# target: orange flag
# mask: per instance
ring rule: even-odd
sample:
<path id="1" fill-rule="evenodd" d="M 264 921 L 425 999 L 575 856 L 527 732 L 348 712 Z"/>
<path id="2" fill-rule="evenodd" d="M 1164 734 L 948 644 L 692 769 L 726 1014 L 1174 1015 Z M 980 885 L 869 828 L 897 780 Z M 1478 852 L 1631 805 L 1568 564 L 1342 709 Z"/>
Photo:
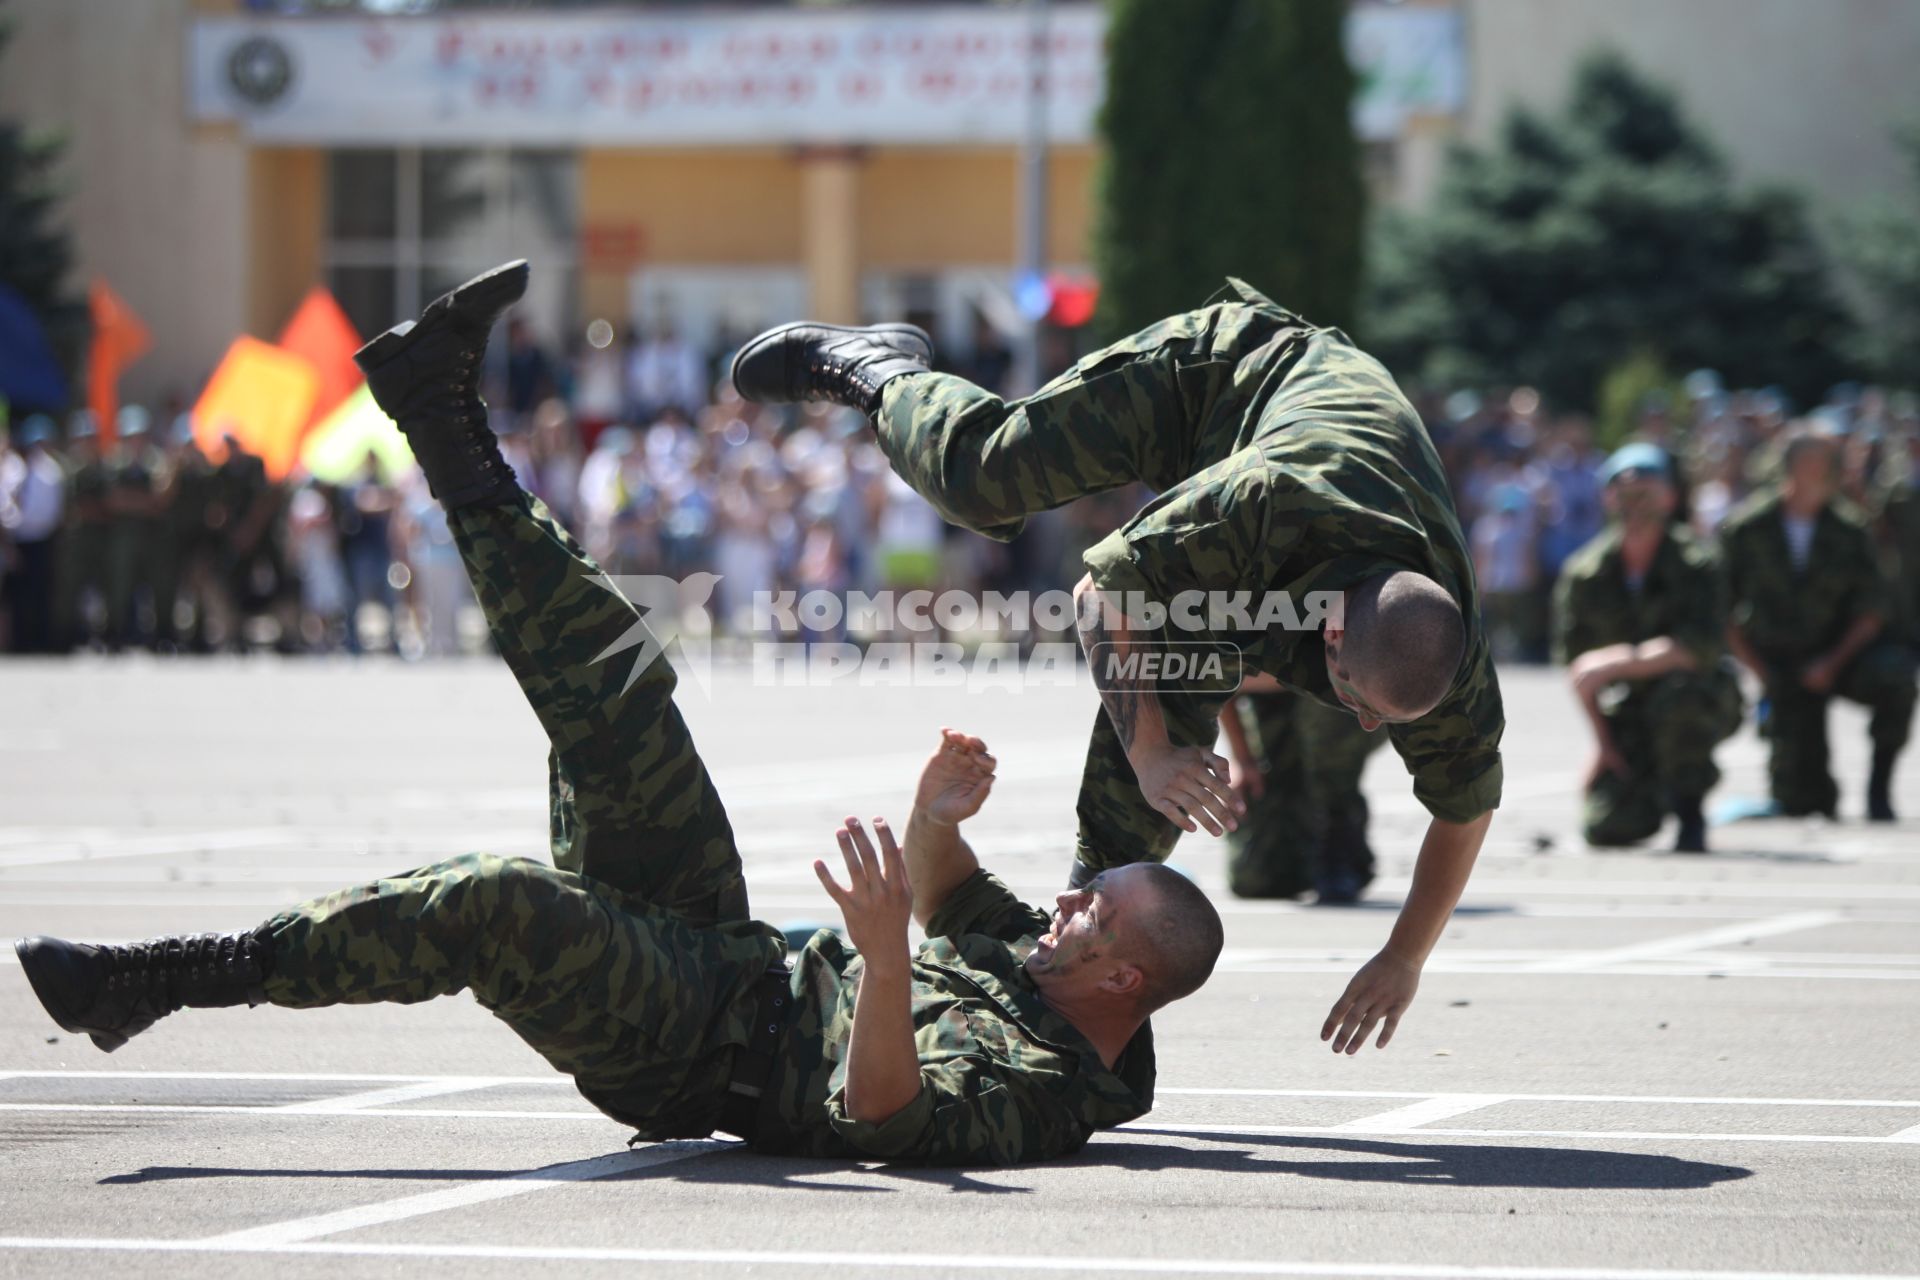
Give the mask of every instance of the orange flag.
<path id="1" fill-rule="evenodd" d="M 355 391 L 363 379 L 351 356 L 362 344 L 362 339 L 327 288 L 316 285 L 307 295 L 281 333 L 276 345 L 311 362 L 320 380 L 308 428 L 320 422 Z"/>
<path id="2" fill-rule="evenodd" d="M 242 336 L 234 340 L 192 411 L 195 438 L 212 458 L 226 455 L 225 436 L 232 435 L 249 451 L 260 456 L 270 477 L 283 479 L 294 466 L 319 386 L 319 377 L 309 360 L 250 337 Z"/>
<path id="3" fill-rule="evenodd" d="M 148 350 L 151 344 L 150 334 L 140 318 L 103 281 L 96 278 L 89 287 L 89 305 L 93 332 L 88 364 L 88 406 L 94 412 L 102 445 L 113 443 L 118 400 L 117 385 L 122 371 Z"/>

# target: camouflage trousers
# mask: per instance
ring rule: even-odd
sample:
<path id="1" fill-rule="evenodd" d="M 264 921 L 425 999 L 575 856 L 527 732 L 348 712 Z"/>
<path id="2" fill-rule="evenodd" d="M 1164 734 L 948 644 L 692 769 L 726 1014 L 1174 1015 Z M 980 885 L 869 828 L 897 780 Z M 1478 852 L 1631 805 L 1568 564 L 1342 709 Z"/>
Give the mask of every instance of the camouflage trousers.
<path id="1" fill-rule="evenodd" d="M 753 983 L 785 953 L 782 934 L 750 919 L 741 865 L 726 814 L 672 699 L 676 675 L 661 656 L 623 693 L 631 655 L 599 660 L 609 645 L 645 625 L 624 596 L 591 580 L 600 571 L 540 503 L 523 495 L 513 505 L 456 510 L 448 518 L 497 645 L 548 735 L 553 864 L 474 853 L 337 892 L 280 913 L 262 926 L 274 945 L 267 999 L 284 1007 L 419 1001 L 467 990 L 576 1085 L 593 1104 L 652 1138 L 705 1135 L 717 1117 L 735 1047 L 749 1042 Z"/>
<path id="2" fill-rule="evenodd" d="M 1869 646 L 1844 668 L 1829 695 L 1806 690 L 1796 675 L 1809 659 L 1792 655 L 1762 655 L 1770 674 L 1765 683 L 1770 707 L 1765 733 L 1770 743 L 1769 773 L 1773 800 L 1788 814 L 1832 813 L 1838 801 L 1838 789 L 1829 769 L 1828 702 L 1835 696 L 1870 708 L 1869 736 L 1876 753 L 1897 754 L 1908 742 L 1916 700 L 1915 654 L 1908 646 L 1884 639 Z"/>
<path id="3" fill-rule="evenodd" d="M 1584 795 L 1583 834 L 1589 844 L 1602 847 L 1625 846 L 1654 836 L 1677 801 L 1700 801 L 1719 780 L 1720 774 L 1711 756 L 1716 746 L 1737 731 L 1744 711 L 1737 680 L 1732 671 L 1720 665 L 1708 672 L 1680 672 L 1624 685 L 1618 701 L 1602 706 L 1617 749 L 1632 768 L 1629 776 L 1605 772 Z"/>
<path id="4" fill-rule="evenodd" d="M 1345 341 L 1330 331 L 1319 331 L 1249 288 L 1234 284 L 1232 299 L 1169 318 L 1087 357 L 1027 398 L 1011 402 L 952 374 L 917 374 L 888 381 L 875 422 L 879 443 L 896 471 L 950 523 L 1004 542 L 1019 534 L 1028 516 L 1139 481 L 1163 492 L 1227 457 L 1252 439 L 1259 395 L 1297 359 L 1309 340 Z M 1078 803 L 1078 860 L 1095 871 L 1137 860 L 1165 860 L 1180 830 L 1145 802 L 1122 744 L 1103 711 L 1097 713 Z M 1162 692 L 1159 701 L 1174 745 L 1212 745 L 1224 696 Z"/>
<path id="5" fill-rule="evenodd" d="M 1301 696 L 1285 693 L 1242 694 L 1234 707 L 1262 770 L 1263 793 L 1248 800 L 1248 811 L 1237 830 L 1227 836 L 1229 886 L 1235 895 L 1248 898 L 1285 898 L 1313 889 L 1327 871 L 1350 871 L 1363 883 L 1372 879 L 1374 859 L 1366 838 L 1369 810 L 1359 782 L 1368 756 L 1385 740 L 1383 731 L 1365 732 L 1354 717 Z"/>

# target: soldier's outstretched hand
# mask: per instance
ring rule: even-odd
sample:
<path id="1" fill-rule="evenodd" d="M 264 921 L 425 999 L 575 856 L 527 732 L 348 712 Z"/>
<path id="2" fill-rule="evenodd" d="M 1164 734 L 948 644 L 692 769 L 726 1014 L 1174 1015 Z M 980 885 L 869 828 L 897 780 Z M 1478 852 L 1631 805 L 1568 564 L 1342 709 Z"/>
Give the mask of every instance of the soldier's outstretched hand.
<path id="1" fill-rule="evenodd" d="M 835 835 L 848 869 L 849 885 L 844 888 L 837 883 L 824 862 L 817 859 L 813 865 L 818 878 L 842 912 L 848 938 L 865 957 L 904 956 L 908 950 L 908 929 L 912 916 L 912 891 L 901 850 L 884 818 L 873 819 L 880 846 L 878 851 L 857 818 L 848 817 Z"/>
<path id="2" fill-rule="evenodd" d="M 955 825 L 975 814 L 989 795 L 995 778 L 996 761 L 979 738 L 942 728 L 940 745 L 924 767 L 916 790 L 915 806 L 930 818 L 944 825 Z"/>
<path id="3" fill-rule="evenodd" d="M 1384 1023 L 1376 1047 L 1384 1048 L 1390 1040 L 1404 1011 L 1410 1006 L 1418 989 L 1421 967 L 1383 950 L 1358 971 L 1330 1012 L 1320 1034 L 1323 1041 L 1331 1040 L 1333 1053 L 1357 1053 L 1377 1025 Z"/>
<path id="4" fill-rule="evenodd" d="M 1196 822 L 1215 837 L 1235 829 L 1246 805 L 1230 785 L 1228 760 L 1205 748 L 1164 745 L 1149 751 L 1137 750 L 1129 755 L 1142 793 L 1154 808 L 1188 833 L 1196 830 Z"/>

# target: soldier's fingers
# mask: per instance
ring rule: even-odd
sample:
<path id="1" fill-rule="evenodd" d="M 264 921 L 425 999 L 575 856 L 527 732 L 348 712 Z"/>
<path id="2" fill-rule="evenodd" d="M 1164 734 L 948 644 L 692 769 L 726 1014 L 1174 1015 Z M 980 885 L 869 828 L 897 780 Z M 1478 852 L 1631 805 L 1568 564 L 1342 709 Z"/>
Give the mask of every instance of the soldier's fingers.
<path id="1" fill-rule="evenodd" d="M 1223 834 L 1221 824 L 1212 810 L 1218 807 L 1217 801 L 1201 792 L 1197 787 L 1176 788 L 1175 796 L 1191 817 L 1195 818 L 1208 833 L 1216 837 Z"/>
<path id="2" fill-rule="evenodd" d="M 850 879 L 849 884 L 850 892 L 858 891 L 868 878 L 856 852 L 849 831 L 843 828 L 835 834 L 848 870 Z"/>
<path id="3" fill-rule="evenodd" d="M 1163 796 L 1153 801 L 1154 807 L 1181 829 L 1190 833 L 1196 830 L 1195 824 L 1182 807 L 1170 796 Z"/>
<path id="4" fill-rule="evenodd" d="M 1396 1029 L 1401 1016 L 1398 1010 L 1386 1016 L 1376 1048 L 1384 1049 L 1391 1039 Z"/>
<path id="5" fill-rule="evenodd" d="M 967 735 L 965 740 L 975 752 L 985 753 L 988 749 L 983 740 L 975 736 Z"/>
<path id="6" fill-rule="evenodd" d="M 816 859 L 813 864 L 814 871 L 828 894 L 836 903 L 844 906 L 846 902 L 846 892 L 835 882 L 824 861 Z"/>
<path id="7" fill-rule="evenodd" d="M 1351 1055 L 1356 1053 L 1363 1048 L 1373 1029 L 1380 1019 L 1380 1014 L 1371 1012 L 1364 1020 L 1359 1023 L 1348 1044 L 1347 1053 Z"/>
<path id="8" fill-rule="evenodd" d="M 882 856 L 882 862 L 888 882 L 904 888 L 907 883 L 907 873 L 901 848 L 884 817 L 876 816 L 873 821 Z"/>
<path id="9" fill-rule="evenodd" d="M 881 876 L 879 858 L 870 838 L 857 818 L 849 817 L 846 821 L 846 827 L 850 834 L 852 843 L 857 851 L 866 875 L 870 880 L 879 880 Z"/>
<path id="10" fill-rule="evenodd" d="M 1365 1008 L 1357 1005 L 1348 1011 L 1334 1037 L 1331 1050 L 1337 1054 L 1344 1053 L 1356 1027 L 1365 1018 Z"/>
<path id="11" fill-rule="evenodd" d="M 1321 1037 L 1323 1041 L 1330 1038 L 1356 1001 L 1352 982 L 1332 1007 L 1321 1031 Z"/>
<path id="12" fill-rule="evenodd" d="M 1186 793 L 1190 800 L 1188 808 L 1199 813 L 1209 824 L 1209 829 L 1215 836 L 1223 833 L 1214 827 L 1221 826 L 1230 829 L 1238 825 L 1234 820 L 1230 788 L 1223 788 L 1224 794 L 1214 788 L 1220 784 L 1211 780 L 1211 774 L 1203 774 L 1185 779 Z"/>

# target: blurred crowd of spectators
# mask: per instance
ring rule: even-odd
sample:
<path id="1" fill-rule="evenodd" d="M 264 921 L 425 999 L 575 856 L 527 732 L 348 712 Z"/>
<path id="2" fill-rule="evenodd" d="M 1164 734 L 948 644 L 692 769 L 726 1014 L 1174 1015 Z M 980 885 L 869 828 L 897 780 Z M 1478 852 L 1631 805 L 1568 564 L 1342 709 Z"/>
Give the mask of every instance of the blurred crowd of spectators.
<path id="1" fill-rule="evenodd" d="M 487 641 L 445 518 L 411 467 L 390 475 L 375 456 L 345 483 L 269 479 L 261 461 L 233 445 L 208 457 L 181 413 L 121 410 L 110 449 L 85 410 L 60 423 L 38 416 L 14 422 L 0 453 L 0 650 L 27 652 L 147 648 L 164 652 L 385 650 L 415 657 L 481 649 Z M 703 352 L 668 330 L 628 344 L 606 341 L 563 361 L 514 324 L 491 373 L 489 393 L 505 454 L 526 488 L 552 508 L 611 573 L 683 581 L 714 573 L 711 600 L 696 592 L 722 636 L 748 632 L 756 593 L 783 590 L 1050 590 L 1073 586 L 1080 552 L 1139 508 L 1144 491 L 1104 494 L 1034 520 L 1020 539 L 1004 546 L 949 527 L 891 472 L 860 415 L 836 407 L 772 408 L 741 403 L 724 384 L 725 352 Z M 1550 590 L 1563 561 L 1602 528 L 1601 445 L 1585 416 L 1555 412 L 1527 388 L 1422 399 L 1419 406 L 1455 484 L 1458 509 L 1471 543 L 1497 658 L 1545 661 Z M 1634 435 L 1667 446 L 1684 464 L 1688 518 L 1705 534 L 1770 473 L 1769 447 L 1798 411 L 1773 391 L 1727 391 L 1705 372 L 1688 379 L 1687 394 L 1643 403 Z M 1846 440 L 1844 490 L 1865 507 L 1875 484 L 1913 464 L 1906 441 L 1920 439 L 1915 400 L 1843 386 L 1807 413 Z M 999 390 L 1009 368 L 1006 351 L 987 340 L 958 372 Z"/>
<path id="2" fill-rule="evenodd" d="M 1547 661 L 1551 590 L 1566 560 L 1605 526 L 1599 470 L 1607 449 L 1627 440 L 1598 441 L 1592 420 L 1579 413 L 1553 413 L 1532 388 L 1520 387 L 1488 395 L 1460 391 L 1419 405 L 1453 481 L 1457 508 L 1470 542 L 1495 658 L 1511 662 Z M 1705 538 L 1753 492 L 1778 480 L 1780 440 L 1791 422 L 1802 421 L 1841 440 L 1840 492 L 1865 519 L 1873 515 L 1888 487 L 1911 484 L 1920 458 L 1920 405 L 1912 394 L 1846 384 L 1833 388 L 1822 405 L 1796 407 L 1776 390 L 1725 390 L 1711 370 L 1690 375 L 1684 393 L 1650 395 L 1641 405 L 1627 438 L 1657 443 L 1679 463 L 1680 516 Z"/>

